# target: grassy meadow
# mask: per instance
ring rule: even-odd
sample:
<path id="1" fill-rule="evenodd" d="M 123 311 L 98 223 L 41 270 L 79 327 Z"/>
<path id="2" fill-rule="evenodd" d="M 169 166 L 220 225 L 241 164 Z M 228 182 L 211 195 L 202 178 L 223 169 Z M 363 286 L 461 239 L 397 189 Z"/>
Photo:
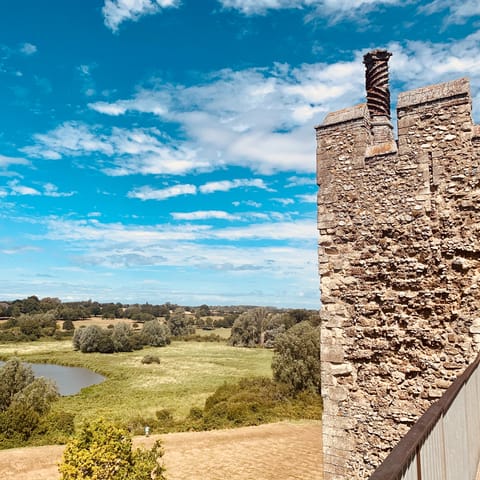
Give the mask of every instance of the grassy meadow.
<path id="1" fill-rule="evenodd" d="M 85 388 L 77 395 L 61 398 L 54 406 L 54 410 L 70 412 L 75 414 L 76 423 L 102 416 L 108 419 L 125 423 L 134 418 L 143 417 L 154 417 L 157 410 L 168 409 L 176 420 L 186 417 L 192 407 L 203 407 L 206 398 L 214 392 L 217 387 L 225 383 L 235 382 L 244 377 L 260 376 L 271 377 L 271 366 L 272 351 L 265 349 L 252 349 L 233 347 L 218 342 L 186 342 L 176 341 L 167 347 L 159 348 L 150 347 L 134 352 L 108 354 L 92 353 L 85 354 L 72 349 L 71 339 L 65 339 L 0 345 L 0 358 L 6 360 L 14 355 L 25 361 L 36 363 L 50 363 L 88 368 L 106 377 L 106 381 L 101 384 Z M 141 364 L 142 357 L 149 354 L 159 356 L 160 364 Z"/>

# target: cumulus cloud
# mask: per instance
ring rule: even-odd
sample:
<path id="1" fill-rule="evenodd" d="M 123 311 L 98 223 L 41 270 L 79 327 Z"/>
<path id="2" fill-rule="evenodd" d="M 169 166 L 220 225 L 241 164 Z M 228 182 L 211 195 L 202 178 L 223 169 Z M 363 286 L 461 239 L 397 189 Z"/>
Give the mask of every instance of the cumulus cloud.
<path id="1" fill-rule="evenodd" d="M 395 86 L 395 93 L 403 90 L 452 80 L 461 77 L 469 77 L 470 81 L 471 91 L 473 97 L 474 117 L 480 120 L 480 30 L 458 41 L 445 43 L 438 43 L 414 41 L 408 41 L 403 44 L 396 42 L 387 45 L 388 49 L 394 53 L 390 61 L 391 67 L 391 77 Z"/>
<path id="2" fill-rule="evenodd" d="M 20 48 L 20 52 L 27 56 L 32 55 L 37 52 L 37 46 L 33 45 L 35 44 L 28 43 L 24 43 Z"/>
<path id="3" fill-rule="evenodd" d="M 15 195 L 24 196 L 36 196 L 41 195 L 41 192 L 31 187 L 20 184 L 18 180 L 14 180 L 8 183 L 8 194 L 15 196 Z"/>
<path id="4" fill-rule="evenodd" d="M 180 4 L 180 0 L 106 0 L 102 10 L 105 25 L 114 32 L 118 31 L 120 24 L 127 20 L 136 21 L 143 16 L 155 14 L 166 8 L 176 7 Z"/>
<path id="5" fill-rule="evenodd" d="M 208 163 L 213 168 L 228 165 L 242 166 L 263 174 L 270 174 L 281 171 L 313 172 L 315 167 L 312 152 L 315 147 L 311 128 L 316 119 L 321 120 L 327 112 L 359 101 L 363 94 L 363 68 L 359 51 L 351 62 L 304 65 L 295 68 L 282 64 L 276 64 L 268 68 L 255 68 L 237 71 L 227 69 L 216 72 L 208 77 L 208 81 L 192 86 L 172 85 L 159 81 L 148 87 L 143 87 L 131 98 L 109 102 L 90 103 L 90 108 L 100 113 L 117 116 L 132 112 L 155 115 L 162 121 L 179 125 L 188 136 L 187 144 L 195 153 L 197 161 Z"/>

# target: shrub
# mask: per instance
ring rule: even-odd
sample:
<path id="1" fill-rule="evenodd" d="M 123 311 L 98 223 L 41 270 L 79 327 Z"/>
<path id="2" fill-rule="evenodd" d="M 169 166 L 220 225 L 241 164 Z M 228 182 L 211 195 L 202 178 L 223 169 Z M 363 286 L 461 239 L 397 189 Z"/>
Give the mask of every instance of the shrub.
<path id="1" fill-rule="evenodd" d="M 151 364 L 153 363 L 160 364 L 160 359 L 158 356 L 149 354 L 144 356 L 141 361 L 142 364 Z"/>
<path id="2" fill-rule="evenodd" d="M 164 454 L 160 442 L 156 442 L 150 450 L 140 450 L 132 451 L 132 441 L 127 431 L 117 427 L 113 424 L 100 419 L 86 424 L 81 428 L 79 432 L 66 446 L 59 469 L 62 480 L 85 480 L 89 479 L 122 480 L 148 480 L 152 479 L 165 480 L 164 469 L 159 462 Z"/>
<path id="3" fill-rule="evenodd" d="M 170 343 L 170 331 L 167 325 L 163 324 L 158 320 L 152 320 L 144 323 L 143 327 L 140 334 L 144 345 L 148 345 L 152 346 L 159 347 L 165 346 Z"/>
<path id="4" fill-rule="evenodd" d="M 113 329 L 111 337 L 112 339 L 114 351 L 119 352 L 128 352 L 133 350 L 132 345 L 131 339 L 133 332 L 131 327 L 126 323 L 122 322 L 115 325 Z"/>

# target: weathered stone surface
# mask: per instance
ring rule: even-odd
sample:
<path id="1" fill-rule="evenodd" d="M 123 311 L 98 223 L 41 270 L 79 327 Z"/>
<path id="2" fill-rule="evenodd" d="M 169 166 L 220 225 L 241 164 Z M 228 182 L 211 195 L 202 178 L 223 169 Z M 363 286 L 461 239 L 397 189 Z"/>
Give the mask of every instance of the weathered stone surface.
<path id="1" fill-rule="evenodd" d="M 324 448 L 324 480 L 366 479 L 419 417 L 443 392 L 474 358 L 479 349 L 480 335 L 480 215 L 480 127 L 473 124 L 468 79 L 458 80 L 400 94 L 398 102 L 398 149 L 385 149 L 375 141 L 369 110 L 362 105 L 329 114 L 323 124 L 317 127 L 318 222 L 320 235 L 319 257 L 322 298 L 322 380 L 325 409 Z"/>

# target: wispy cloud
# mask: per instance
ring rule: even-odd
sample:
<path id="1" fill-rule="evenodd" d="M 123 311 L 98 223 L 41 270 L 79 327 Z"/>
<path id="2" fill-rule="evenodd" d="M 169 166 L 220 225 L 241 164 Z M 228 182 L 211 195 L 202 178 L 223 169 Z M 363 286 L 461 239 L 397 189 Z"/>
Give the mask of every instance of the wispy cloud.
<path id="1" fill-rule="evenodd" d="M 461 24 L 466 22 L 470 17 L 480 16 L 480 3 L 476 0 L 464 0 L 460 2 L 457 0 L 435 0 L 420 7 L 419 9 L 421 13 L 430 14 L 443 11 L 448 11 L 448 15 L 446 19 L 446 23 L 452 23 Z"/>
<path id="2" fill-rule="evenodd" d="M 1 155 L 0 156 L 0 169 L 5 169 L 13 165 L 29 165 L 32 163 L 31 162 L 24 158 L 18 157 L 12 157 Z"/>
<path id="3" fill-rule="evenodd" d="M 95 156 L 101 155 L 105 157 L 101 163 L 101 167 L 105 174 L 112 176 L 122 176 L 134 174 L 182 174 L 192 171 L 212 168 L 209 162 L 198 159 L 194 151 L 186 145 L 177 145 L 172 140 L 167 138 L 156 129 L 144 129 L 140 128 L 126 129 L 114 127 L 109 132 L 99 126 L 91 126 L 78 122 L 66 122 L 45 134 L 38 134 L 34 136 L 35 144 L 22 149 L 23 152 L 33 157 L 56 160 L 66 157 Z"/>
<path id="4" fill-rule="evenodd" d="M 316 203 L 317 201 L 317 197 L 316 193 L 312 193 L 314 194 L 300 194 L 295 196 L 300 202 L 305 203 Z"/>
<path id="5" fill-rule="evenodd" d="M 221 191 L 222 192 L 226 192 L 238 188 L 243 188 L 252 187 L 269 191 L 275 191 L 266 185 L 263 179 L 236 179 L 232 180 L 216 181 L 206 183 L 206 184 L 200 186 L 199 189 L 202 193 L 212 193 Z"/>
<path id="6" fill-rule="evenodd" d="M 75 194 L 75 192 L 59 192 L 58 187 L 51 183 L 47 183 L 39 188 L 35 188 L 25 185 L 20 184 L 20 180 L 13 180 L 7 183 L 7 187 L 3 188 L 0 192 L 0 196 L 36 196 L 59 197 L 67 197 L 71 196 Z"/>
<path id="7" fill-rule="evenodd" d="M 76 221 L 51 217 L 46 224 L 48 231 L 42 238 L 65 242 L 75 253 L 77 263 L 81 265 L 100 265 L 110 268 L 115 268 L 134 264 L 138 266 L 165 266 L 199 268 L 214 270 L 246 271 L 263 269 L 269 272 L 269 276 L 298 274 L 303 276 L 306 268 L 314 269 L 315 259 L 316 225 L 311 220 L 283 221 L 272 221 L 240 227 L 212 228 L 211 226 L 199 224 L 137 226 L 114 223 L 102 223 L 94 219 Z M 267 248 L 260 243 L 267 239 L 275 242 Z M 251 243 L 245 246 L 238 243 L 241 238 L 247 240 Z M 209 244 L 211 240 L 216 240 L 214 245 Z"/>
<path id="8" fill-rule="evenodd" d="M 274 198 L 271 200 L 279 203 L 285 206 L 290 205 L 295 203 L 295 201 L 291 198 Z"/>
<path id="9" fill-rule="evenodd" d="M 154 189 L 148 186 L 144 186 L 131 191 L 126 195 L 130 198 L 135 198 L 139 199 L 143 201 L 150 200 L 165 200 L 173 197 L 185 195 L 195 195 L 197 192 L 197 188 L 195 185 L 187 184 L 182 184 L 180 185 L 176 185 L 162 189 Z"/>
<path id="10" fill-rule="evenodd" d="M 43 187 L 44 193 L 42 193 L 46 196 L 59 198 L 60 197 L 70 197 L 76 194 L 74 193 L 76 192 L 61 192 L 59 191 L 57 186 L 51 183 L 46 183 Z"/>
<path id="11" fill-rule="evenodd" d="M 289 9 L 297 9 L 314 8 L 318 16 L 330 17 L 336 21 L 342 18 L 358 18 L 359 11 L 366 12 L 385 5 L 402 5 L 404 0 L 218 0 L 224 7 L 234 9 L 239 11 L 246 15 L 264 14 L 270 10 Z"/>
<path id="12" fill-rule="evenodd" d="M 307 177 L 294 176 L 287 178 L 287 183 L 285 184 L 285 188 L 288 188 L 307 185 L 316 186 L 316 181 L 314 177 L 313 176 L 309 177 Z"/>
<path id="13" fill-rule="evenodd" d="M 102 9 L 105 25 L 110 29 L 115 32 L 117 31 L 121 23 L 128 20 L 132 21 L 136 21 L 143 16 L 157 13 L 164 8 L 175 7 L 180 4 L 180 0 L 105 0 L 105 3 Z"/>
<path id="14" fill-rule="evenodd" d="M 39 247 L 26 245 L 25 246 L 21 246 L 12 248 L 8 248 L 0 250 L 0 252 L 6 255 L 13 255 L 22 254 L 28 252 L 38 252 L 42 250 Z"/>
<path id="15" fill-rule="evenodd" d="M 179 220 L 188 220 L 186 221 L 195 220 L 218 219 L 225 220 L 237 220 L 240 218 L 225 211 L 211 210 L 206 211 L 180 212 L 172 212 L 171 215 L 174 219 Z"/>

